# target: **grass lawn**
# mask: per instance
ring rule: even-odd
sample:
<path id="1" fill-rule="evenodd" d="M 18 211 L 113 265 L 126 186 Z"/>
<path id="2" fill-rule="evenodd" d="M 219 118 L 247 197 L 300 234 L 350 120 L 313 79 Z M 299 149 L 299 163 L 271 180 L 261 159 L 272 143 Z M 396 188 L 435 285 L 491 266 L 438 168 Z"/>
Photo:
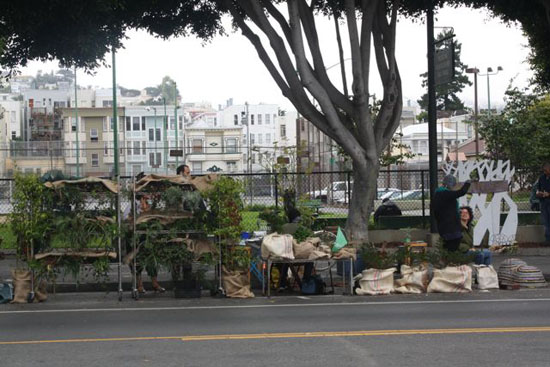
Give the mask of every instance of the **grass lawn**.
<path id="1" fill-rule="evenodd" d="M 241 214 L 242 218 L 242 222 L 243 230 L 247 232 L 250 232 L 259 230 L 260 228 L 258 224 L 259 218 L 259 214 L 261 214 L 257 211 L 243 211 Z"/>
<path id="2" fill-rule="evenodd" d="M 15 246 L 16 239 L 14 234 L 11 230 L 9 226 L 5 224 L 1 224 L 0 227 L 0 249 L 13 249 L 17 246 Z"/>

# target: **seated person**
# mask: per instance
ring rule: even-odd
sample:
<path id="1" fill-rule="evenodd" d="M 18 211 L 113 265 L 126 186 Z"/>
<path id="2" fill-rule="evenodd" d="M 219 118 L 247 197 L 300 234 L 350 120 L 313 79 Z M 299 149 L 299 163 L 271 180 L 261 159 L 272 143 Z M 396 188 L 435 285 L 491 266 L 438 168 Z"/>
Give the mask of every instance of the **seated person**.
<path id="1" fill-rule="evenodd" d="M 492 261 L 492 254 L 488 248 L 488 235 L 484 236 L 480 246 L 475 249 L 473 242 L 473 212 L 471 207 L 467 206 L 460 207 L 460 213 L 462 233 L 462 238 L 459 247 L 459 251 L 470 253 L 475 255 L 475 264 L 480 265 L 490 265 Z"/>
<path id="2" fill-rule="evenodd" d="M 384 216 L 398 216 L 402 215 L 402 213 L 399 207 L 392 201 L 388 199 L 390 198 L 384 198 L 381 205 L 377 208 L 374 214 L 374 222 L 378 222 L 379 217 Z"/>

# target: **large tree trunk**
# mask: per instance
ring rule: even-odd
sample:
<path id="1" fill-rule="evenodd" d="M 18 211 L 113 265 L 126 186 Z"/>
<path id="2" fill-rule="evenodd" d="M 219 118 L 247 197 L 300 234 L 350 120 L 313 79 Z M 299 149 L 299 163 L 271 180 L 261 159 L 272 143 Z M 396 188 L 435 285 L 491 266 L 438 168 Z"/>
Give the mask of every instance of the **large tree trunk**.
<path id="1" fill-rule="evenodd" d="M 377 182 L 380 167 L 378 162 L 365 161 L 367 163 L 353 162 L 353 180 L 351 200 L 349 207 L 348 217 L 346 225 L 346 230 L 350 241 L 357 243 L 362 243 L 368 240 L 368 229 L 369 219 L 373 209 L 374 200 L 376 196 Z"/>

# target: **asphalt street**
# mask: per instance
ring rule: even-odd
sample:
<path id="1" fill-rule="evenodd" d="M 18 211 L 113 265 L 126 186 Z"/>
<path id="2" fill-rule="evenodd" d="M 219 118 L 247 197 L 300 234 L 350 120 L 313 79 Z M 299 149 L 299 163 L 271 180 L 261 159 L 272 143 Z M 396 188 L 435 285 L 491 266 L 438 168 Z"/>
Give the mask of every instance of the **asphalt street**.
<path id="1" fill-rule="evenodd" d="M 167 296 L 145 298 L 137 302 L 125 299 L 122 303 L 116 302 L 116 295 L 82 294 L 69 294 L 52 297 L 47 303 L 30 305 L 5 305 L 0 307 L 0 358 L 2 366 L 248 366 L 256 365 L 337 366 L 548 366 L 550 357 L 550 289 L 535 291 L 497 291 L 488 293 L 374 297 L 275 297 L 271 299 L 237 300 L 218 299 L 176 300 Z"/>

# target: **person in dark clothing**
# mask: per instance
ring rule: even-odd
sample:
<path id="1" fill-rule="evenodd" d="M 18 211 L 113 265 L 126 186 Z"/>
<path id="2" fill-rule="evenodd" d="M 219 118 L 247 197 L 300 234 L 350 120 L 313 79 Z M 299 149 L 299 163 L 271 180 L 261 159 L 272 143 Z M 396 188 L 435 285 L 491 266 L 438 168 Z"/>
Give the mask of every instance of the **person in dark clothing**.
<path id="1" fill-rule="evenodd" d="M 442 185 L 436 190 L 431 204 L 433 214 L 437 224 L 438 231 L 444 243 L 443 247 L 449 251 L 457 251 L 459 247 L 462 237 L 462 229 L 459 210 L 458 198 L 466 194 L 470 186 L 470 180 L 467 180 L 460 190 L 454 191 L 452 189 L 456 184 L 456 179 L 453 175 L 448 175 L 444 177 Z"/>
<path id="2" fill-rule="evenodd" d="M 400 209 L 395 202 L 392 201 L 388 198 L 384 198 L 386 199 L 383 199 L 382 203 L 376 210 L 374 214 L 374 221 L 377 222 L 381 216 L 398 216 L 402 215 L 402 213 Z"/>
<path id="3" fill-rule="evenodd" d="M 548 246 L 550 243 L 550 163 L 545 163 L 543 166 L 543 173 L 540 177 L 537 184 L 537 188 L 536 195 L 539 200 L 540 204 L 541 217 L 543 224 L 545 228 L 545 241 Z"/>

